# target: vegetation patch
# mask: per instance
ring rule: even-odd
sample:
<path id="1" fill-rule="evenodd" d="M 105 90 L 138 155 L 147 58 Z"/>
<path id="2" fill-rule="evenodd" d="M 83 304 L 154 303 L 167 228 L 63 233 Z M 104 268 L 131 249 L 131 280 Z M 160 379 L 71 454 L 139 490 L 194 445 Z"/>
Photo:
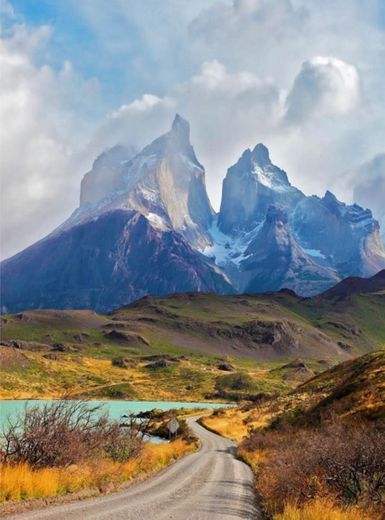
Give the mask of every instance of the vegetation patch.
<path id="1" fill-rule="evenodd" d="M 338 365 L 311 379 L 286 395 L 265 395 L 257 402 L 244 404 L 237 408 L 217 410 L 201 421 L 211 429 L 240 442 L 238 455 L 249 464 L 255 473 L 257 488 L 269 516 L 275 520 L 346 520 L 350 519 L 381 520 L 385 509 L 385 371 L 385 352 L 376 352 Z"/>
<path id="2" fill-rule="evenodd" d="M 3 432 L 0 466 L 0 502 L 9 502 L 62 495 L 94 487 L 100 492 L 111 490 L 123 482 L 148 475 L 164 467 L 173 461 L 196 448 L 195 440 L 191 439 L 185 430 L 183 438 L 179 436 L 170 443 L 154 445 L 145 441 L 145 437 L 149 432 L 149 419 L 143 418 L 139 421 L 135 416 L 126 416 L 124 424 L 111 421 L 101 413 L 100 407 L 77 401 L 59 401 L 40 407 L 26 408 L 25 412 L 17 417 Z"/>

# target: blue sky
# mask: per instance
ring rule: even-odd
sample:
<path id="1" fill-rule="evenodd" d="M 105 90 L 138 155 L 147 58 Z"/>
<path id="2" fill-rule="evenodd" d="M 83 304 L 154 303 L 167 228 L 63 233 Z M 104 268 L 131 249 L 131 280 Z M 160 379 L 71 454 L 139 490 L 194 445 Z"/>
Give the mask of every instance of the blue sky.
<path id="1" fill-rule="evenodd" d="M 308 194 L 322 195 L 328 188 L 348 203 L 354 199 L 367 206 L 375 199 L 380 201 L 373 209 L 380 220 L 382 192 L 378 198 L 378 188 L 384 175 L 382 160 L 372 160 L 385 152 L 385 0 L 170 0 L 0 0 L 1 25 L 0 60 L 2 79 L 0 95 L 0 117 L 3 122 L 0 136 L 3 203 L 2 228 L 2 256 L 8 256 L 45 235 L 64 220 L 78 205 L 80 180 L 100 152 L 118 143 L 143 146 L 168 129 L 176 111 L 190 120 L 192 140 L 199 160 L 205 167 L 208 190 L 215 208 L 219 207 L 222 181 L 228 167 L 236 161 L 245 148 L 263 141 L 269 148 L 273 161 L 287 170 L 291 182 Z"/>
<path id="2" fill-rule="evenodd" d="M 49 45 L 36 62 L 48 63 L 58 70 L 66 59 L 86 77 L 94 77 L 99 80 L 103 91 L 103 106 L 101 110 L 118 106 L 126 101 L 140 96 L 145 92 L 153 92 L 160 96 L 165 95 L 172 85 L 187 79 L 192 72 L 192 68 L 178 39 L 179 32 L 186 30 L 187 23 L 196 16 L 207 3 L 203 0 L 195 0 L 191 2 L 180 0 L 180 5 L 186 15 L 175 20 L 173 13 L 174 2 L 169 2 L 128 0 L 121 2 L 114 0 L 108 2 L 98 0 L 88 1 L 68 0 L 62 1 L 48 0 L 13 0 L 12 4 L 19 19 L 33 26 L 48 25 L 54 28 Z"/>

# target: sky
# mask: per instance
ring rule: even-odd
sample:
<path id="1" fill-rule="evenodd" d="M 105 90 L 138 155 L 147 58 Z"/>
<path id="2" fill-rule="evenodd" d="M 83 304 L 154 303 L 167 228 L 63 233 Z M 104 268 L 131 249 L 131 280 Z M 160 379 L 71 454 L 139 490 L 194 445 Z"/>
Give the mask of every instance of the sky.
<path id="1" fill-rule="evenodd" d="M 140 148 L 169 129 L 176 111 L 190 121 L 192 142 L 199 160 L 206 168 L 206 183 L 214 208 L 219 209 L 222 182 L 228 167 L 235 163 L 245 149 L 263 141 L 269 148 L 272 161 L 287 171 L 290 181 L 307 194 L 323 195 L 328 188 L 345 202 L 356 201 L 373 209 L 376 218 L 385 220 L 385 0 L 189 0 L 38 0 L 0 0 L 0 100 L 1 256 L 5 259 L 45 236 L 70 215 L 78 205 L 80 182 L 99 153 L 116 144 L 129 144 Z"/>

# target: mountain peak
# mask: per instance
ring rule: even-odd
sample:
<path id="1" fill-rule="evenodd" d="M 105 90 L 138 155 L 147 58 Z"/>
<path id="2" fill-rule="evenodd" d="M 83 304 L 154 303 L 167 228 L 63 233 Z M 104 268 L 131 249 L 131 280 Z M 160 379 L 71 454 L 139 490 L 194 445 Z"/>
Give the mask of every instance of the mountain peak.
<path id="1" fill-rule="evenodd" d="M 263 167 L 272 164 L 270 159 L 269 152 L 268 148 L 263 144 L 262 143 L 258 143 L 255 147 L 252 152 L 252 156 L 254 160 L 259 166 Z"/>
<path id="2" fill-rule="evenodd" d="M 171 130 L 171 134 L 176 137 L 181 141 L 189 142 L 190 136 L 190 126 L 188 121 L 183 118 L 177 113 L 173 121 Z"/>

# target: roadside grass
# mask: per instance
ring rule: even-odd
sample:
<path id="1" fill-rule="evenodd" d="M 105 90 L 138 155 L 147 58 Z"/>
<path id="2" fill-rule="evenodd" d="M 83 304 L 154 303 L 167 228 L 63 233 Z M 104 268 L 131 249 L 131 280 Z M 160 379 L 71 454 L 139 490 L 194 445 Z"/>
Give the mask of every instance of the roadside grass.
<path id="1" fill-rule="evenodd" d="M 368 513 L 361 508 L 356 506 L 353 506 L 342 508 L 329 499 L 318 499 L 308 502 L 303 506 L 299 506 L 295 504 L 287 504 L 284 509 L 283 513 L 274 515 L 272 520 L 376 520 L 376 519 L 380 520 L 380 516 L 373 512 Z"/>
<path id="2" fill-rule="evenodd" d="M 335 366 L 316 376 L 285 395 L 281 394 L 252 403 L 246 403 L 236 408 L 214 410 L 211 416 L 201 418 L 201 422 L 211 430 L 239 442 L 238 456 L 252 468 L 256 478 L 256 485 L 267 512 L 273 520 L 381 520 L 385 499 L 385 472 L 383 462 L 385 444 L 383 440 L 385 413 L 385 352 L 378 351 Z"/>
<path id="3" fill-rule="evenodd" d="M 62 468 L 58 467 L 53 467 L 34 469 L 29 464 L 18 464 L 14 465 L 0 464 L 0 503 L 32 499 L 54 497 L 76 492 L 90 488 L 94 488 L 101 493 L 112 489 L 127 481 L 146 477 L 160 470 L 179 458 L 195 449 L 195 445 L 186 443 L 183 439 L 177 439 L 167 444 L 156 444 L 147 443 L 140 454 L 135 459 L 120 463 L 107 459 L 96 460 L 92 462 Z"/>

